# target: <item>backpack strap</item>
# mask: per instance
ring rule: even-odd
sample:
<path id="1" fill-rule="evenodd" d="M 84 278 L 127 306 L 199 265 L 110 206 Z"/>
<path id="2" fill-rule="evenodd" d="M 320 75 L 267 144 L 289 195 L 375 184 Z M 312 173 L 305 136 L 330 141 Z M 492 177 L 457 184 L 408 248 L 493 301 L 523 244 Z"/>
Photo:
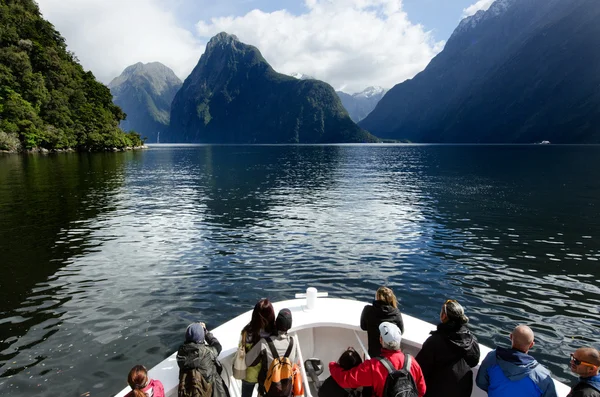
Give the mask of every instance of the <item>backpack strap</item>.
<path id="1" fill-rule="evenodd" d="M 393 365 L 387 358 L 383 357 L 376 357 L 377 360 L 382 363 L 387 370 L 390 374 L 396 370 Z"/>
<path id="2" fill-rule="evenodd" d="M 403 369 L 407 371 L 406 372 L 410 374 L 412 359 L 411 355 L 407 353 L 406 355 L 405 353 L 405 359 L 403 367 Z"/>
<path id="3" fill-rule="evenodd" d="M 390 374 L 396 370 L 391 362 L 387 358 L 383 357 L 376 357 L 377 360 L 381 362 Z M 411 355 L 407 353 L 405 356 L 404 364 L 402 369 L 408 371 L 406 372 L 410 373 L 411 363 Z"/>
<path id="4" fill-rule="evenodd" d="M 266 340 L 271 352 L 273 356 L 273 359 L 277 359 L 279 356 L 278 352 L 277 351 L 271 338 L 269 337 L 268 337 L 264 339 Z"/>
<path id="5" fill-rule="evenodd" d="M 294 338 L 290 336 L 289 339 L 290 339 L 288 347 L 284 355 L 285 358 L 288 358 L 290 355 L 293 348 Z"/>

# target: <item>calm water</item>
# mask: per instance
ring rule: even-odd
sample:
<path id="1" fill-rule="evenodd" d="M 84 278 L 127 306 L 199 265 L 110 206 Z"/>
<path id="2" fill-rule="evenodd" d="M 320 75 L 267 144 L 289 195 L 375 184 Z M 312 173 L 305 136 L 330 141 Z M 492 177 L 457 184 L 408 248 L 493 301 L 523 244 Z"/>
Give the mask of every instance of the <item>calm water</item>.
<path id="1" fill-rule="evenodd" d="M 203 320 L 212 328 L 250 308 L 258 298 L 287 299 L 311 285 L 338 297 L 370 300 L 377 287 L 385 283 L 395 289 L 404 312 L 435 323 L 442 301 L 454 297 L 466 306 L 474 331 L 485 344 L 508 344 L 507 335 L 515 324 L 523 321 L 535 328 L 537 344 L 532 353 L 561 379 L 572 383 L 567 356 L 575 347 L 591 344 L 598 348 L 600 293 L 600 147 L 554 146 L 349 146 L 160 146 L 134 153 L 0 156 L 0 395 L 22 396 L 108 396 L 124 387 L 128 370 L 137 362 L 153 366 L 173 352 L 182 340 L 184 329 L 193 320 Z"/>

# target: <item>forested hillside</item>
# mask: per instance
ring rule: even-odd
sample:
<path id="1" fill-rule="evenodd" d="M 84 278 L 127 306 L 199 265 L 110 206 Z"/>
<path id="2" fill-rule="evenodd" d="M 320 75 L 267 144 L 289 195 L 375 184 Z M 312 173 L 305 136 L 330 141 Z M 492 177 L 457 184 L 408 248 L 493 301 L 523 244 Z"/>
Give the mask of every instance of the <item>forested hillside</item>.
<path id="1" fill-rule="evenodd" d="M 32 0 L 0 0 L 0 150 L 24 150 L 36 148 L 55 149 L 72 148 L 82 150 L 99 150 L 116 147 L 137 146 L 142 144 L 139 135 L 133 132 L 125 133 L 119 128 L 119 122 L 125 118 L 124 112 L 112 102 L 112 96 L 108 88 L 96 80 L 92 73 L 84 71 L 74 54 L 67 50 L 64 38 L 55 29 L 52 24 L 42 18 L 37 4 Z"/>

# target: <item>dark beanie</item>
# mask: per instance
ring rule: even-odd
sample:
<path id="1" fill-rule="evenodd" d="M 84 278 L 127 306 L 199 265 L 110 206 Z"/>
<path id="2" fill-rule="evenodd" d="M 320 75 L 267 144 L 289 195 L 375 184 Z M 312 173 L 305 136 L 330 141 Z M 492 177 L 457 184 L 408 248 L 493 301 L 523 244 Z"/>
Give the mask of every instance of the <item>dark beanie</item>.
<path id="1" fill-rule="evenodd" d="M 286 308 L 281 310 L 280 310 L 276 319 L 276 329 L 281 332 L 287 332 L 292 326 L 292 314 L 290 310 Z"/>
<path id="2" fill-rule="evenodd" d="M 204 328 L 201 323 L 192 323 L 187 327 L 185 337 L 186 342 L 193 342 L 200 343 L 204 342 L 205 337 L 205 333 Z"/>

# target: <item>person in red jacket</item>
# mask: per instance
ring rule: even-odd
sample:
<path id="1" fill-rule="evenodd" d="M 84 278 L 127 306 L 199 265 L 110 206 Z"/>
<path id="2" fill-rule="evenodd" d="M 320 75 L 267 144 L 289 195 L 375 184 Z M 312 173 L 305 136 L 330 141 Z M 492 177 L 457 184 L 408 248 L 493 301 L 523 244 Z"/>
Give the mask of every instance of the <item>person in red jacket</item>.
<path id="1" fill-rule="evenodd" d="M 360 365 L 349 370 L 344 370 L 337 362 L 330 362 L 329 369 L 332 377 L 342 388 L 372 387 L 376 397 L 382 397 L 386 379 L 388 375 L 388 371 L 382 363 L 375 357 L 365 361 Z M 402 336 L 399 328 L 394 324 L 388 322 L 384 322 L 379 325 L 380 337 L 380 342 L 382 346 L 381 357 L 385 357 L 393 364 L 396 369 L 400 369 L 404 366 L 405 355 L 400 349 Z M 416 360 L 412 357 L 410 372 L 415 382 L 419 397 L 425 396 L 426 388 L 425 381 L 420 367 Z"/>

